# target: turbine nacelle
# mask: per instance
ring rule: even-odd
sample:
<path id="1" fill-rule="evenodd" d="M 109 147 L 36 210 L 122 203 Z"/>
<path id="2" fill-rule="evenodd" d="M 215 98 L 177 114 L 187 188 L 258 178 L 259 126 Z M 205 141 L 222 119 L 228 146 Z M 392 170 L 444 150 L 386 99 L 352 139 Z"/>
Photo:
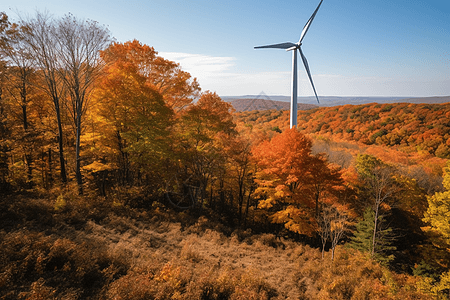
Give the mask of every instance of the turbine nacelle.
<path id="1" fill-rule="evenodd" d="M 296 45 L 287 49 L 286 50 L 286 51 L 290 51 L 300 49 L 300 46 L 303 44 L 299 43 L 301 44 L 296 44 Z"/>

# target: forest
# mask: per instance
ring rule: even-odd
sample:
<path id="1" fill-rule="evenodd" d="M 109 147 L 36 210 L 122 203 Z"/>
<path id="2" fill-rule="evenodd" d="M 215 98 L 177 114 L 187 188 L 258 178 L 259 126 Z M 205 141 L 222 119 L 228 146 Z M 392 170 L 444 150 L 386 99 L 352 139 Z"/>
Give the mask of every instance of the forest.
<path id="1" fill-rule="evenodd" d="M 114 40 L 106 26 L 68 14 L 60 18 L 40 12 L 13 23 L 4 12 L 0 18 L 0 299 L 449 299 L 450 289 L 450 104 L 372 104 L 314 108 L 298 112 L 298 128 L 289 128 L 289 111 L 279 110 L 237 112 L 213 91 L 202 91 L 199 82 L 175 62 L 165 59 L 152 47 L 135 40 L 121 43 Z"/>

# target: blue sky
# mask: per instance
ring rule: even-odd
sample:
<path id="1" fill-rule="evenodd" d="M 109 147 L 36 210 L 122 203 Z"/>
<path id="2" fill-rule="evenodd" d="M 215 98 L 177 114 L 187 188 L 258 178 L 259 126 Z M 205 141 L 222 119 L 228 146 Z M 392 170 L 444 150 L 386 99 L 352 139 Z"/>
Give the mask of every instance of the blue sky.
<path id="1" fill-rule="evenodd" d="M 179 62 L 183 68 L 199 80 L 202 90 L 212 90 L 223 96 L 243 95 L 264 93 L 268 95 L 289 95 L 291 87 L 291 53 L 275 49 L 253 50 L 254 46 L 292 41 L 297 42 L 303 27 L 318 4 L 320 0 L 288 0 L 284 1 L 252 0 L 148 0 L 144 1 L 92 0 L 65 1 L 61 0 L 16 0 L 0 6 L 12 19 L 17 18 L 17 13 L 33 15 L 36 10 L 47 11 L 56 16 L 61 16 L 69 12 L 80 18 L 91 19 L 108 26 L 113 36 L 120 42 L 136 39 L 155 48 L 161 56 Z M 318 94 L 327 96 L 450 96 L 450 0 L 325 0 L 303 42 L 302 49 L 308 60 Z M 313 94 L 302 65 L 299 61 L 299 96 L 309 96 Z"/>

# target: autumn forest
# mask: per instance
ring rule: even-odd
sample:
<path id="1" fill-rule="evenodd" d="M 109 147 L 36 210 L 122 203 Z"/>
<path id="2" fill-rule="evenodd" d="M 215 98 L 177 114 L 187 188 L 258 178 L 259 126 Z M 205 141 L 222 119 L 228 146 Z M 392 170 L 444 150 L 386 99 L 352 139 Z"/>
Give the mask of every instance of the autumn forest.
<path id="1" fill-rule="evenodd" d="M 289 128 L 289 110 L 271 110 L 235 112 L 231 104 L 222 100 L 214 91 L 202 91 L 199 82 L 177 64 L 160 56 L 154 48 L 138 41 L 116 42 L 107 28 L 94 21 L 80 19 L 70 14 L 60 18 L 40 12 L 13 23 L 4 12 L 0 17 L 0 299 L 449 299 L 450 288 L 450 104 L 411 104 L 405 103 L 350 105 L 315 108 L 298 112 L 298 128 Z"/>

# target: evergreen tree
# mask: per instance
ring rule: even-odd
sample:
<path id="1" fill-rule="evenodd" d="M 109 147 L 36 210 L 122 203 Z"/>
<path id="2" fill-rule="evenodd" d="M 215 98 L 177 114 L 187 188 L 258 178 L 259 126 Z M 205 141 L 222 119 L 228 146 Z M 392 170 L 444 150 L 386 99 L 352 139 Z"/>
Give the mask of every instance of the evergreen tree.
<path id="1" fill-rule="evenodd" d="M 388 263 L 394 259 L 392 252 L 396 250 L 396 247 L 392 245 L 393 237 L 392 232 L 392 228 L 383 228 L 383 217 L 379 215 L 377 224 L 376 243 L 373 245 L 373 235 L 375 223 L 375 214 L 372 208 L 368 207 L 364 213 L 363 219 L 357 223 L 354 235 L 348 245 L 348 247 L 367 253 L 372 256 L 372 258 L 384 264 Z"/>
<path id="2" fill-rule="evenodd" d="M 374 226 L 374 214 L 372 209 L 368 208 L 364 211 L 363 219 L 356 224 L 356 229 L 350 243 L 347 245 L 351 248 L 353 248 L 362 252 L 366 252 L 371 253 L 372 251 L 372 237 Z"/>

